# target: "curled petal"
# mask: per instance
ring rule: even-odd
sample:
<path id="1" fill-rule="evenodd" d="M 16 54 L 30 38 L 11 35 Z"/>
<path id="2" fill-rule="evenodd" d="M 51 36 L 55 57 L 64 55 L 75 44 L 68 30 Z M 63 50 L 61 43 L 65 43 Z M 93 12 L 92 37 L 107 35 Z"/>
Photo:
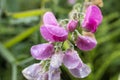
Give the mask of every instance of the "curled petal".
<path id="1" fill-rule="evenodd" d="M 63 28 L 58 26 L 50 25 L 45 25 L 41 27 L 40 30 L 41 34 L 45 40 L 53 42 L 62 42 L 66 40 L 68 35 L 68 32 Z"/>
<path id="2" fill-rule="evenodd" d="M 85 14 L 85 17 L 82 23 L 82 27 L 86 30 L 94 33 L 94 31 L 95 33 L 97 29 L 99 24 L 102 22 L 102 18 L 103 18 L 101 11 L 96 5 L 92 5 L 88 7 Z"/>
<path id="3" fill-rule="evenodd" d="M 76 28 L 78 24 L 78 21 L 74 20 L 70 20 L 68 24 L 67 23 L 67 27 L 68 31 L 73 32 Z"/>
<path id="4" fill-rule="evenodd" d="M 58 23 L 53 13 L 51 12 L 46 12 L 43 17 L 44 26 L 45 25 L 56 25 L 54 26 L 58 25 Z"/>
<path id="5" fill-rule="evenodd" d="M 82 62 L 77 52 L 73 50 L 67 50 L 64 56 L 63 61 L 64 65 L 69 69 L 73 69 L 77 67 L 78 65 L 82 64 Z"/>
<path id="6" fill-rule="evenodd" d="M 37 80 L 37 79 L 40 75 L 40 73 L 39 73 L 41 69 L 42 68 L 40 64 L 36 63 L 26 68 L 22 71 L 22 73 L 26 79 L 31 80 Z"/>
<path id="7" fill-rule="evenodd" d="M 48 80 L 60 80 L 60 73 L 61 73 L 59 68 L 54 68 L 50 66 L 48 76 L 49 76 Z"/>
<path id="8" fill-rule="evenodd" d="M 79 36 L 77 39 L 76 44 L 78 48 L 84 51 L 88 51 L 91 50 L 96 47 L 97 43 L 96 39 L 88 36 Z"/>
<path id="9" fill-rule="evenodd" d="M 83 78 L 89 75 L 91 71 L 91 69 L 89 68 L 90 67 L 85 64 L 83 64 L 81 68 L 81 66 L 79 67 L 78 65 L 78 67 L 74 69 L 70 69 L 70 73 L 75 77 L 79 78 Z"/>
<path id="10" fill-rule="evenodd" d="M 50 66 L 54 68 L 59 68 L 62 64 L 64 55 L 62 51 L 60 51 L 54 54 L 53 55 L 51 58 Z"/>
<path id="11" fill-rule="evenodd" d="M 32 46 L 31 49 L 31 53 L 34 58 L 38 60 L 45 60 L 52 56 L 52 55 L 54 52 L 54 48 L 53 44 L 49 43 L 43 43 L 45 44 L 40 44 Z"/>

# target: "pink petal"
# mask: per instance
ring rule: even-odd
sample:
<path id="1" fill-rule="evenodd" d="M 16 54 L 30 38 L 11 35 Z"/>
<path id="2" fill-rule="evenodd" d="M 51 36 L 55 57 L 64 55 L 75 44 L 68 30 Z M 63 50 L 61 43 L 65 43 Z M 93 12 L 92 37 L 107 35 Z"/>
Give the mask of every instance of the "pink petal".
<path id="1" fill-rule="evenodd" d="M 69 49 L 71 50 L 67 50 L 64 56 L 63 61 L 64 65 L 69 69 L 74 69 L 75 68 L 80 64 L 82 64 L 82 62 L 77 52 L 73 50 Z"/>
<path id="2" fill-rule="evenodd" d="M 54 48 L 53 44 L 49 43 L 43 43 L 45 44 L 40 44 L 32 46 L 31 49 L 31 53 L 34 58 L 38 60 L 45 60 L 52 56 L 52 55 L 54 52 Z"/>
<path id="3" fill-rule="evenodd" d="M 68 33 L 64 28 L 57 26 L 55 27 L 51 25 L 48 25 L 46 26 L 50 33 L 59 37 L 61 37 L 67 35 L 68 35 Z"/>
<path id="4" fill-rule="evenodd" d="M 51 12 L 46 12 L 43 17 L 44 26 L 45 25 L 53 25 L 57 26 L 58 24 L 58 23 L 53 13 Z"/>
<path id="5" fill-rule="evenodd" d="M 46 26 L 42 26 L 40 29 L 41 34 L 45 40 L 53 42 L 62 42 L 66 40 L 68 35 L 68 33 L 64 28 L 57 26 L 56 27 L 52 25 L 44 25 Z"/>
<path id="6" fill-rule="evenodd" d="M 41 28 L 40 26 L 40 32 L 43 38 L 48 41 L 53 42 L 55 42 L 54 38 L 53 40 L 53 35 L 48 31 L 47 27 L 42 26 Z"/>
<path id="7" fill-rule="evenodd" d="M 79 36 L 77 39 L 76 43 L 78 48 L 84 51 L 88 51 L 91 50 L 96 47 L 97 43 L 96 39 L 93 38 L 88 36 Z"/>
<path id="8" fill-rule="evenodd" d="M 96 5 L 92 5 L 88 7 L 85 14 L 85 18 L 82 23 L 82 27 L 88 31 L 93 32 L 93 33 L 96 32 L 97 29 L 99 25 L 102 21 L 103 16 L 102 15 L 101 11 Z"/>

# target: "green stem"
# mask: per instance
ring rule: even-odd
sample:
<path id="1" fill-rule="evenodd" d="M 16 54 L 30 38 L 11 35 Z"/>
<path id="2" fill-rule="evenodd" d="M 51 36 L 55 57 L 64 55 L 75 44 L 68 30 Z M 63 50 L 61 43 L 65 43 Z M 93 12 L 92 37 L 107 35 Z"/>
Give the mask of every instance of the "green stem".
<path id="1" fill-rule="evenodd" d="M 14 64 L 12 64 L 12 80 L 17 80 L 17 66 Z"/>

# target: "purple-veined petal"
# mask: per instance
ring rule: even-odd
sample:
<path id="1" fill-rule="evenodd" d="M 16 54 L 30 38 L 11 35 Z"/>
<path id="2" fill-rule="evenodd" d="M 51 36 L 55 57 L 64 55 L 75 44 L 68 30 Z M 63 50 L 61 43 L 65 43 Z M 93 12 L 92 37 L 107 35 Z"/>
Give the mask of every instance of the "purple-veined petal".
<path id="1" fill-rule="evenodd" d="M 57 53 L 53 54 L 53 56 L 51 58 L 50 66 L 54 68 L 59 68 L 62 64 L 64 55 L 62 51 L 58 51 Z"/>
<path id="2" fill-rule="evenodd" d="M 77 46 L 80 50 L 87 51 L 91 50 L 96 47 L 97 43 L 96 39 L 88 36 L 78 36 L 76 43 Z"/>
<path id="3" fill-rule="evenodd" d="M 102 21 L 103 16 L 102 15 L 101 11 L 96 5 L 92 5 L 88 7 L 85 14 L 85 17 L 82 23 L 82 27 L 86 30 L 94 33 L 94 31 L 95 33 L 99 25 Z"/>
<path id="4" fill-rule="evenodd" d="M 81 64 L 83 65 L 81 66 L 76 67 L 78 68 L 72 69 L 69 70 L 71 74 L 75 77 L 79 78 L 83 78 L 89 75 L 91 71 L 90 67 L 85 64 Z"/>
<path id="5" fill-rule="evenodd" d="M 45 60 L 52 56 L 52 55 L 54 52 L 54 48 L 53 44 L 49 43 L 45 43 L 41 44 L 35 45 L 31 47 L 31 53 L 34 58 L 38 60 Z"/>
<path id="6" fill-rule="evenodd" d="M 63 28 L 58 26 L 50 25 L 45 25 L 41 27 L 40 30 L 42 36 L 45 40 L 53 42 L 62 42 L 66 40 L 68 35 L 68 32 Z"/>
<path id="7" fill-rule="evenodd" d="M 67 25 L 67 30 L 71 32 L 73 32 L 76 28 L 78 24 L 78 21 L 74 20 L 70 20 L 68 24 Z"/>
<path id="8" fill-rule="evenodd" d="M 36 64 L 31 65 L 23 70 L 22 73 L 26 79 L 31 80 L 37 80 L 37 79 L 41 74 L 40 73 L 42 66 L 38 63 L 34 63 Z"/>
<path id="9" fill-rule="evenodd" d="M 49 77 L 48 80 L 60 80 L 60 74 L 61 72 L 59 68 L 54 68 L 50 66 L 48 76 Z"/>
<path id="10" fill-rule="evenodd" d="M 63 61 L 64 65 L 69 69 L 73 69 L 77 67 L 78 65 L 82 64 L 82 62 L 77 52 L 73 50 L 69 49 L 70 50 L 67 50 L 64 56 Z"/>
<path id="11" fill-rule="evenodd" d="M 46 12 L 43 17 L 44 26 L 45 25 L 53 25 L 57 26 L 58 24 L 58 23 L 53 13 L 51 12 Z"/>

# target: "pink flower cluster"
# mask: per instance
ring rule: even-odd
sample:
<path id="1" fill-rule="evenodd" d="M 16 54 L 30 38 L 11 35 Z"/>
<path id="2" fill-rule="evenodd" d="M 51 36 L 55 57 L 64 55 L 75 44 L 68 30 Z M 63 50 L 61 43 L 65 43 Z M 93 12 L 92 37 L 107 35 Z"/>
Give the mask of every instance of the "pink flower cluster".
<path id="1" fill-rule="evenodd" d="M 66 29 L 60 25 L 52 12 L 46 12 L 43 17 L 43 23 L 45 24 L 40 27 L 40 32 L 42 36 L 48 43 L 44 43 L 35 45 L 31 47 L 31 54 L 34 58 L 38 60 L 43 60 L 39 63 L 36 63 L 26 68 L 22 71 L 23 75 L 29 80 L 60 80 L 60 74 L 61 72 L 59 67 L 63 64 L 64 64 L 64 66 L 68 68 L 69 72 L 75 77 L 79 78 L 83 78 L 89 75 L 91 71 L 90 67 L 85 64 L 81 59 L 78 54 L 77 51 L 72 48 L 67 49 L 66 51 L 62 51 L 61 46 L 56 45 L 56 43 L 62 43 L 67 40 L 69 40 L 68 38 L 68 34 L 75 31 L 78 25 L 79 21 L 80 20 L 73 19 L 69 20 L 68 24 L 66 25 Z M 77 34 L 78 34 L 75 42 L 76 46 L 81 50 L 86 51 L 92 50 L 96 46 L 97 42 L 94 36 L 89 35 L 88 33 L 92 34 L 93 35 L 97 29 L 102 20 L 102 15 L 100 10 L 97 6 L 93 5 L 90 5 L 86 10 L 85 16 L 81 25 L 83 29 L 87 34 L 85 34 L 81 35 L 78 31 Z"/>

